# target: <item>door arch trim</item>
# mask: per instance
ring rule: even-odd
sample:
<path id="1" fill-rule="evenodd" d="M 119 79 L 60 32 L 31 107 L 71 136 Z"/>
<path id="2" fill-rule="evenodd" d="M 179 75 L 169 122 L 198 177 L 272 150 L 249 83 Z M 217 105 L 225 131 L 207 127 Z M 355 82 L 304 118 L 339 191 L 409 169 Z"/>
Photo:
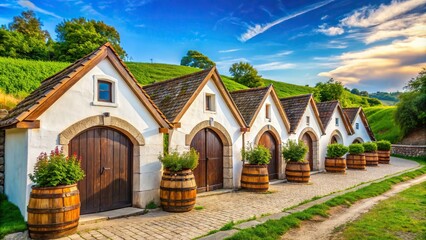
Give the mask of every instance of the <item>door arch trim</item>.
<path id="1" fill-rule="evenodd" d="M 302 130 L 302 131 L 299 135 L 298 140 L 301 141 L 302 141 L 303 135 L 306 133 L 310 136 L 312 140 L 313 162 L 313 169 L 311 170 L 318 170 L 319 168 L 319 138 L 314 129 L 310 127 L 306 127 L 306 128 Z"/>
<path id="2" fill-rule="evenodd" d="M 333 137 L 337 136 L 337 140 L 340 140 L 340 143 L 343 144 L 344 144 L 344 139 L 340 131 L 336 129 L 337 130 L 335 130 L 329 135 L 331 136 L 329 140 L 329 144 L 330 144 Z M 338 142 L 339 144 L 339 141 Z"/>
<path id="3" fill-rule="evenodd" d="M 285 177 L 285 163 L 283 159 L 281 148 L 282 147 L 282 143 L 279 132 L 272 125 L 268 124 L 263 127 L 257 134 L 254 141 L 254 145 L 257 146 L 259 143 L 260 139 L 264 133 L 269 132 L 274 138 L 277 143 L 278 151 L 277 150 L 278 158 L 278 179 L 284 179 Z"/>

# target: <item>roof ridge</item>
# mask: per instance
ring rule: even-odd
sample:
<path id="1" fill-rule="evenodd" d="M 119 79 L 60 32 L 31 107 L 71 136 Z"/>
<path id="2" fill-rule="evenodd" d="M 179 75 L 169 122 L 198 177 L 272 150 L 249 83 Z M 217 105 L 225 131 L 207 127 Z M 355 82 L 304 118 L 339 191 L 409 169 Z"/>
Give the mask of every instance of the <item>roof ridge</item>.
<path id="1" fill-rule="evenodd" d="M 148 87 L 155 86 L 168 83 L 171 82 L 182 79 L 183 78 L 192 77 L 190 76 L 201 74 L 205 72 L 210 72 L 216 67 L 211 67 L 213 68 L 206 69 L 199 71 L 184 75 L 170 79 L 165 80 L 142 86 L 142 88 L 146 88 Z"/>

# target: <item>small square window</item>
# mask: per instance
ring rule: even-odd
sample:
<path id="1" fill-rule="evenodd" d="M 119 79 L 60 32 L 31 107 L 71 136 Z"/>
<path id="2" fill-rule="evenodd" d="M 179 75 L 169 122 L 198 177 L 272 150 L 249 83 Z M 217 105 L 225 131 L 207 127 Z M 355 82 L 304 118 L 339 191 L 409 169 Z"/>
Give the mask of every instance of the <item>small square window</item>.
<path id="1" fill-rule="evenodd" d="M 335 125 L 338 126 L 339 126 L 339 118 L 335 118 Z"/>
<path id="2" fill-rule="evenodd" d="M 265 115 L 266 119 L 271 120 L 271 106 L 270 104 L 266 104 L 265 111 Z"/>
<path id="3" fill-rule="evenodd" d="M 310 124 L 310 117 L 308 116 L 306 116 L 306 125 L 309 126 Z"/>
<path id="4" fill-rule="evenodd" d="M 103 102 L 112 102 L 112 84 L 111 82 L 103 81 L 99 80 L 101 81 L 98 81 L 98 101 Z"/>
<path id="5" fill-rule="evenodd" d="M 359 123 L 356 123 L 356 129 L 359 129 Z"/>
<path id="6" fill-rule="evenodd" d="M 206 94 L 205 101 L 205 110 L 208 111 L 215 111 L 215 95 L 213 94 Z"/>

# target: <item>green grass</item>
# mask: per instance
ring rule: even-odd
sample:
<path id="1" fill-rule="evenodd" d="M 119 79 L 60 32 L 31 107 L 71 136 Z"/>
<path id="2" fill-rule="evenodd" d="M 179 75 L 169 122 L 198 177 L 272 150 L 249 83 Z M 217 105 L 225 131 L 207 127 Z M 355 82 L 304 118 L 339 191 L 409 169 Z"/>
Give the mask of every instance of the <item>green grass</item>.
<path id="1" fill-rule="evenodd" d="M 0 194 L 0 239 L 1 239 L 6 235 L 10 233 L 16 232 L 23 231 L 27 229 L 26 223 L 19 210 L 18 207 L 8 201 L 7 200 L 6 196 L 2 194 Z"/>
<path id="2" fill-rule="evenodd" d="M 273 84 L 279 98 L 289 97 L 291 96 L 307 94 L 312 93 L 314 92 L 314 88 L 310 87 L 296 85 L 277 81 L 267 79 L 263 79 L 264 82 L 264 86 L 269 86 L 267 85 Z"/>
<path id="3" fill-rule="evenodd" d="M 383 239 L 426 239 L 426 182 L 414 186 L 388 199 L 383 201 L 368 212 L 355 221 L 348 224 L 343 231 L 341 236 L 345 239 L 351 240 L 366 239 L 373 239 L 378 240 Z"/>
<path id="4" fill-rule="evenodd" d="M 149 202 L 146 206 L 145 209 L 157 209 L 158 207 L 158 205 L 153 201 Z"/>
<path id="5" fill-rule="evenodd" d="M 205 208 L 202 206 L 195 206 L 194 209 L 197 210 L 202 210 Z"/>
<path id="6" fill-rule="evenodd" d="M 391 106 L 381 106 L 379 107 L 375 107 L 365 108 L 364 111 L 367 117 L 370 126 L 377 140 L 388 140 L 394 143 L 398 142 L 402 137 L 401 131 L 396 123 L 395 124 L 394 115 L 397 107 Z"/>
<path id="7" fill-rule="evenodd" d="M 378 182 L 357 190 L 353 192 L 349 192 L 331 199 L 321 204 L 315 205 L 303 211 L 291 214 L 278 220 L 271 220 L 252 228 L 242 230 L 227 239 L 237 240 L 241 239 L 280 239 L 282 235 L 292 228 L 299 226 L 302 221 L 309 220 L 316 216 L 321 216 L 325 217 L 328 216 L 327 211 L 332 207 L 343 205 L 350 205 L 362 199 L 378 196 L 391 189 L 392 185 L 411 179 L 423 174 L 426 174 L 426 166 L 423 166 L 422 168 L 409 172 Z M 418 162 L 423 163 L 422 158 L 415 158 Z"/>

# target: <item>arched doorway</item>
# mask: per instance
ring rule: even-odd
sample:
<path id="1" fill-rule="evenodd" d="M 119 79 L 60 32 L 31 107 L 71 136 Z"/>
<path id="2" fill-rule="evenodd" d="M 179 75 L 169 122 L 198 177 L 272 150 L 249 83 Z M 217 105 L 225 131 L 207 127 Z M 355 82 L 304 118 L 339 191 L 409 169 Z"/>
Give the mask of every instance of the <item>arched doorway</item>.
<path id="1" fill-rule="evenodd" d="M 330 143 L 333 144 L 339 143 L 336 135 L 332 136 Z"/>
<path id="2" fill-rule="evenodd" d="M 279 173 L 279 160 L 278 162 L 279 156 L 279 147 L 275 138 L 270 131 L 266 131 L 261 136 L 258 144 L 264 146 L 269 149 L 269 150 L 271 154 L 271 160 L 269 164 L 268 163 L 268 168 L 269 180 L 271 180 L 278 179 Z"/>
<path id="3" fill-rule="evenodd" d="M 301 139 L 308 147 L 308 152 L 305 157 L 305 160 L 309 161 L 309 163 L 311 171 L 314 169 L 313 166 L 313 141 L 310 135 L 306 132 L 307 133 L 304 133 Z"/>
<path id="4" fill-rule="evenodd" d="M 193 172 L 196 180 L 197 186 L 197 192 L 201 192 L 210 191 L 218 189 L 223 188 L 223 144 L 220 138 L 216 132 L 208 128 L 204 128 L 195 134 L 191 142 L 190 147 L 198 151 L 200 155 L 199 164 Z"/>
<path id="5" fill-rule="evenodd" d="M 331 136 L 330 140 L 330 144 L 334 144 L 336 143 L 340 144 L 344 144 L 342 135 L 341 134 L 339 130 L 336 130 L 331 133 L 332 138 Z"/>
<path id="6" fill-rule="evenodd" d="M 68 147 L 69 154 L 75 154 L 81 158 L 81 166 L 87 176 L 77 184 L 80 191 L 81 209 L 81 214 L 93 213 L 130 206 L 132 205 L 132 157 L 133 145 L 129 138 L 118 130 L 107 127 L 94 127 L 80 133 L 70 140 Z"/>
<path id="7" fill-rule="evenodd" d="M 357 138 L 351 143 L 363 143 L 363 140 L 361 138 Z"/>

